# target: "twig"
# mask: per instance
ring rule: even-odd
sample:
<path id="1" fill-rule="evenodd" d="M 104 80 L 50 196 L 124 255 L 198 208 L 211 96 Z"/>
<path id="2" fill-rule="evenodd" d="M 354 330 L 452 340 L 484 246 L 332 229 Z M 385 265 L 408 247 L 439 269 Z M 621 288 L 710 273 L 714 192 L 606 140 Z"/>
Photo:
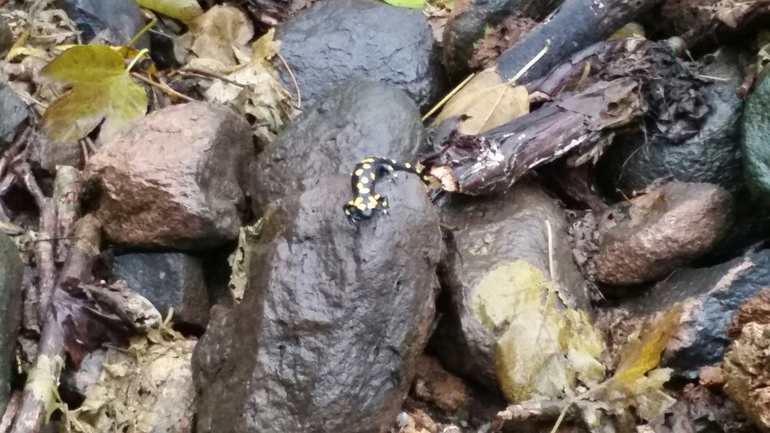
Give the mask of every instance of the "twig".
<path id="1" fill-rule="evenodd" d="M 27 162 L 19 164 L 13 166 L 13 170 L 17 178 L 22 180 L 27 189 L 34 199 L 37 206 L 41 213 L 45 206 L 45 197 L 31 171 L 29 164 Z"/>
<path id="2" fill-rule="evenodd" d="M 63 277 L 66 275 L 83 277 L 91 274 L 94 259 L 98 255 L 101 242 L 101 227 L 99 221 L 91 216 L 86 216 L 75 224 L 75 233 L 78 240 L 72 247 L 62 270 L 62 277 L 57 285 L 53 295 L 52 306 L 47 313 L 35 363 L 24 389 L 21 407 L 14 423 L 11 433 L 28 433 L 39 432 L 46 420 L 48 410 L 53 411 L 55 402 L 53 398 L 64 363 L 65 349 L 63 325 L 57 321 L 56 303 L 66 302 L 67 292 L 63 285 L 68 280 Z"/>
<path id="3" fill-rule="evenodd" d="M 0 422 L 0 433 L 7 433 L 10 429 L 12 421 L 19 409 L 21 401 L 21 392 L 14 392 L 12 395 L 10 400 L 7 405 L 4 413 Z"/>
<path id="4" fill-rule="evenodd" d="M 291 78 L 297 92 L 297 108 L 301 110 L 301 93 L 300 88 L 296 79 L 291 69 L 288 64 L 279 52 L 276 51 L 276 54 L 279 58 L 283 64 Z"/>
<path id="5" fill-rule="evenodd" d="M 187 68 L 182 71 L 176 73 L 186 76 L 190 76 L 200 78 L 213 79 L 217 79 L 222 81 L 226 83 L 234 85 L 238 87 L 245 88 L 248 86 L 246 85 L 230 79 L 218 73 L 201 69 L 193 68 Z"/>
<path id="6" fill-rule="evenodd" d="M 38 311 L 38 317 L 39 323 L 44 323 L 48 309 L 50 305 L 55 285 L 56 273 L 56 269 L 54 261 L 54 250 L 55 240 L 39 242 L 35 243 L 35 258 L 39 276 L 39 297 L 40 301 Z M 52 239 L 55 235 L 57 223 L 56 211 L 56 207 L 52 199 L 48 198 L 44 198 L 44 204 L 40 210 L 40 235 L 45 239 Z"/>
<path id="7" fill-rule="evenodd" d="M 170 87 L 164 83 L 157 83 L 134 72 L 130 72 L 131 76 L 140 80 L 154 87 L 158 88 L 163 91 L 172 96 L 174 96 L 184 100 L 188 102 L 194 102 L 195 100 L 189 97 L 178 92 Z"/>
<path id="8" fill-rule="evenodd" d="M 442 107 L 446 104 L 446 102 L 450 99 L 466 85 L 475 75 L 475 73 L 472 73 L 440 101 L 426 114 L 421 118 L 422 122 L 424 122 L 434 114 Z"/>
<path id="9" fill-rule="evenodd" d="M 84 142 L 92 154 L 96 154 L 97 150 L 93 141 L 90 137 L 85 137 L 85 138 L 81 140 Z"/>
<path id="10" fill-rule="evenodd" d="M 26 127 L 15 139 L 12 143 L 0 157 L 0 176 L 2 176 L 6 168 L 14 157 L 20 153 L 22 148 L 26 145 L 32 132 L 32 127 Z"/>

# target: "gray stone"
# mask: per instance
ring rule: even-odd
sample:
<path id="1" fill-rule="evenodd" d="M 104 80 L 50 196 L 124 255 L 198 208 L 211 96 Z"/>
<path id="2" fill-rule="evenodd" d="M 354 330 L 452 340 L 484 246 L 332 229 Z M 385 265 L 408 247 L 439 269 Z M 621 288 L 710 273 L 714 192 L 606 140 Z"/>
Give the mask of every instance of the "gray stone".
<path id="1" fill-rule="evenodd" d="M 85 161 L 82 145 L 77 141 L 74 141 L 61 143 L 52 141 L 44 131 L 33 131 L 28 148 L 29 156 L 29 161 L 34 169 L 41 169 L 55 176 L 57 165 L 65 165 L 81 169 Z"/>
<path id="2" fill-rule="evenodd" d="M 144 17 L 136 2 L 132 0 L 57 0 L 57 6 L 65 11 L 69 18 L 73 20 L 78 28 L 82 33 L 83 40 L 88 43 L 96 43 L 117 46 L 127 46 L 145 25 Z M 149 47 L 149 38 L 145 33 L 133 47 L 140 49 Z"/>
<path id="3" fill-rule="evenodd" d="M 300 196 L 292 195 L 274 205 L 266 214 L 263 231 L 250 263 L 247 289 L 242 303 L 214 318 L 193 354 L 193 371 L 197 393 L 197 429 L 198 433 L 225 432 L 233 433 L 294 432 L 382 433 L 392 426 L 412 381 L 418 357 L 424 348 L 434 313 L 434 297 L 439 287 L 436 272 L 441 246 L 440 223 L 420 181 L 411 174 L 396 184 L 384 182 L 377 189 L 390 198 L 390 217 L 379 216 L 352 226 L 346 219 L 340 207 L 351 195 L 348 175 L 323 178 Z"/>
<path id="4" fill-rule="evenodd" d="M 770 149 L 767 145 L 770 140 L 770 81 L 767 70 L 759 78 L 747 103 L 743 125 L 743 140 L 742 147 L 748 184 L 759 200 L 766 206 L 770 205 Z"/>
<path id="5" fill-rule="evenodd" d="M 121 255 L 114 257 L 112 271 L 115 277 L 126 281 L 129 287 L 151 302 L 165 318 L 168 314 L 170 308 L 173 308 L 173 322 L 178 325 L 191 325 L 203 330 L 209 321 L 210 299 L 204 275 L 203 264 L 198 257 L 184 253 L 137 253 Z"/>
<path id="6" fill-rule="evenodd" d="M 384 84 L 368 81 L 356 80 L 346 82 L 331 90 L 325 99 L 299 118 L 259 155 L 256 167 L 249 171 L 253 174 L 256 207 L 260 209 L 269 203 L 288 194 L 297 194 L 317 184 L 319 179 L 334 174 L 348 175 L 357 162 L 368 156 L 378 156 L 410 161 L 425 144 L 426 137 L 417 107 L 402 91 Z"/>
<path id="7" fill-rule="evenodd" d="M 7 83 L 0 81 L 0 112 L 2 115 L 0 118 L 0 151 L 12 142 L 20 127 L 27 119 L 29 114 L 29 110 L 27 104 L 9 87 Z"/>
<path id="8" fill-rule="evenodd" d="M 11 385 L 12 375 L 16 365 L 15 358 L 17 338 L 21 319 L 22 280 L 24 273 L 24 265 L 19 254 L 18 248 L 6 234 L 0 231 L 0 413 L 4 412 L 11 396 Z"/>
<path id="9" fill-rule="evenodd" d="M 292 71 L 301 91 L 303 106 L 311 106 L 322 99 L 325 92 L 345 80 L 358 78 L 382 82 L 403 90 L 423 109 L 429 108 L 443 91 L 441 66 L 433 51 L 434 40 L 425 16 L 420 11 L 391 6 L 385 3 L 371 0 L 319 1 L 276 29 L 275 39 L 281 43 L 280 52 Z M 278 63 L 284 87 L 296 93 L 295 86 L 285 67 Z"/>

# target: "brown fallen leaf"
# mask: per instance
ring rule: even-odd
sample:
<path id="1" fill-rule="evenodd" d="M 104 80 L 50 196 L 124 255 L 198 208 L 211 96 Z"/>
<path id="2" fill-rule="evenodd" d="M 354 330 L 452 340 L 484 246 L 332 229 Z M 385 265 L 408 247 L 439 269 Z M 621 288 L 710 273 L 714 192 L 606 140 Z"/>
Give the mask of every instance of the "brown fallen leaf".
<path id="1" fill-rule="evenodd" d="M 468 84 L 457 92 L 446 104 L 436 119 L 434 125 L 438 125 L 448 118 L 460 118 L 455 128 L 459 132 L 466 135 L 476 135 L 490 130 L 529 113 L 528 92 L 524 86 L 513 86 L 504 82 L 494 67 L 485 70 L 474 76 Z"/>
<path id="2" fill-rule="evenodd" d="M 189 32 L 192 37 L 191 51 L 197 58 L 213 60 L 219 63 L 225 68 L 232 67 L 242 63 L 244 52 L 248 50 L 247 44 L 254 35 L 253 26 L 245 13 L 235 7 L 223 6 L 216 6 L 189 23 Z"/>
<path id="3" fill-rule="evenodd" d="M 184 22 L 189 22 L 204 13 L 197 0 L 136 0 L 139 6 L 159 13 Z"/>

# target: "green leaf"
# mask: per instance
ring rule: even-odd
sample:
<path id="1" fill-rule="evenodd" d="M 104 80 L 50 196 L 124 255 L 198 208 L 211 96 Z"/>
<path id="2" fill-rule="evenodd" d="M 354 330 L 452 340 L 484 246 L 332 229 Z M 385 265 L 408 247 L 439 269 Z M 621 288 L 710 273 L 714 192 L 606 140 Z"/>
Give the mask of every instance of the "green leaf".
<path id="1" fill-rule="evenodd" d="M 70 48 L 42 70 L 41 75 L 72 85 L 72 89 L 52 103 L 43 115 L 43 125 L 54 141 L 65 142 L 77 140 L 85 137 L 90 133 L 103 121 L 101 133 L 102 140 L 108 138 L 124 126 L 146 113 L 148 101 L 144 88 L 131 79 L 122 56 L 110 47 L 95 45 L 84 45 Z"/>
<path id="2" fill-rule="evenodd" d="M 137 4 L 142 7 L 184 22 L 188 22 L 203 14 L 203 10 L 196 0 L 137 0 Z"/>
<path id="3" fill-rule="evenodd" d="M 423 9 L 426 4 L 426 0 L 383 0 L 387 3 L 393 6 L 415 9 Z"/>

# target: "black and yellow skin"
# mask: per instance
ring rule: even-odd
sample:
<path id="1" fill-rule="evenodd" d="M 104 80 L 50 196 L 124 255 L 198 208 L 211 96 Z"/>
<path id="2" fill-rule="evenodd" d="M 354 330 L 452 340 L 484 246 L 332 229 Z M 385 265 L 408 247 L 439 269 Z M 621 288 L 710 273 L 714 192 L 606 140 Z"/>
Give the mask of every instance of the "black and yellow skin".
<path id="1" fill-rule="evenodd" d="M 419 176 L 423 182 L 428 182 L 430 176 L 424 175 L 422 166 L 408 163 L 401 163 L 391 159 L 376 157 L 367 157 L 356 165 L 351 176 L 351 184 L 354 198 L 343 206 L 344 213 L 352 223 L 356 223 L 362 219 L 369 219 L 378 211 L 387 215 L 388 203 L 388 198 L 375 193 L 375 182 L 387 177 L 391 180 L 397 176 L 395 171 L 401 171 L 415 174 Z"/>

